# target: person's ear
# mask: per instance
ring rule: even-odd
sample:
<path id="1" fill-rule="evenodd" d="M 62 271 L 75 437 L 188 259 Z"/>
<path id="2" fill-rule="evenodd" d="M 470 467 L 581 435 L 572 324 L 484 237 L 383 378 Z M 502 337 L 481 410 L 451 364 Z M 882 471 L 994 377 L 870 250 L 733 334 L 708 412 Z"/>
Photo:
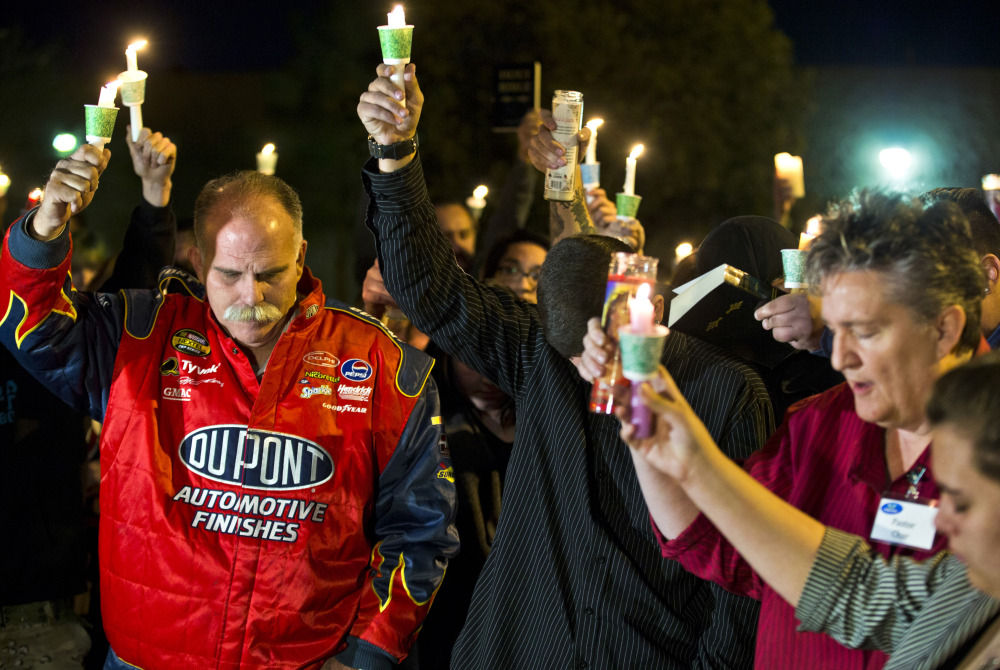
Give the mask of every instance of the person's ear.
<path id="1" fill-rule="evenodd" d="M 656 295 L 653 299 L 654 315 L 655 321 L 658 325 L 664 320 L 665 301 L 662 295 Z"/>
<path id="2" fill-rule="evenodd" d="M 204 284 L 205 283 L 205 279 L 203 263 L 204 260 L 200 251 L 197 247 L 197 245 L 192 245 L 188 248 L 187 253 L 188 259 L 191 263 L 199 280 Z"/>
<path id="3" fill-rule="evenodd" d="M 966 325 L 967 316 L 963 307 L 956 304 L 948 307 L 939 315 L 935 324 L 938 337 L 937 344 L 937 356 L 939 360 L 955 351 Z"/>

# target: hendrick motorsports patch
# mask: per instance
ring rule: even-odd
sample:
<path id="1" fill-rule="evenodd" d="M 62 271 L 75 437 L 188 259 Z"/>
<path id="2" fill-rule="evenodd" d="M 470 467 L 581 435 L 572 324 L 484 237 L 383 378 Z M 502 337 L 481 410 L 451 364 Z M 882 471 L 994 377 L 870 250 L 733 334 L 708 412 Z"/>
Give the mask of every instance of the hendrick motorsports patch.
<path id="1" fill-rule="evenodd" d="M 207 338 L 200 333 L 192 329 L 185 328 L 177 331 L 172 337 L 171 342 L 172 346 L 177 350 L 183 353 L 196 356 L 207 356 L 211 351 Z"/>

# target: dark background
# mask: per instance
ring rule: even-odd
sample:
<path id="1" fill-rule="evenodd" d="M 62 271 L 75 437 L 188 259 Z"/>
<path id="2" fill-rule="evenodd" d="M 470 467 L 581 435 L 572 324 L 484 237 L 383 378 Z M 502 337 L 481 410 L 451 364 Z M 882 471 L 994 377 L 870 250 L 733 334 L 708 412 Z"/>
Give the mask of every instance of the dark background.
<path id="1" fill-rule="evenodd" d="M 790 0 L 696 0 L 536 3 L 525 0 L 473 3 L 414 0 L 405 4 L 408 22 L 415 25 L 413 56 L 427 101 L 421 126 L 422 154 L 434 198 L 464 199 L 481 182 L 497 192 L 515 153 L 514 136 L 491 132 L 493 68 L 503 63 L 543 62 L 543 106 L 556 88 L 581 90 L 585 97 L 585 118 L 604 117 L 598 152 L 605 189 L 619 191 L 627 152 L 636 141 L 648 147 L 639 162 L 636 190 L 644 199 L 639 215 L 647 227 L 650 253 L 671 259 L 673 246 L 685 239 L 696 242 L 714 225 L 737 214 L 770 214 L 773 154 L 786 150 L 804 157 L 807 196 L 793 211 L 796 224 L 855 186 L 884 183 L 876 153 L 890 143 L 908 147 L 915 157 L 912 175 L 904 186 L 918 190 L 944 185 L 977 185 L 982 173 L 1000 171 L 1000 141 L 994 123 L 1000 111 L 1000 9 L 988 2 L 794 2 Z M 353 300 L 357 290 L 354 266 L 365 133 L 354 110 L 380 59 L 376 29 L 393 3 L 329 1 L 260 4 L 225 2 L 102 1 L 85 6 L 58 1 L 4 8 L 0 27 L 0 165 L 11 178 L 9 219 L 33 187 L 43 185 L 58 156 L 50 143 L 57 132 L 83 134 L 81 105 L 96 102 L 100 86 L 124 69 L 124 47 L 139 36 L 150 40 L 138 62 L 149 74 L 144 121 L 172 138 L 180 148 L 173 203 L 181 216 L 189 212 L 198 189 L 208 179 L 234 169 L 255 167 L 254 154 L 268 141 L 278 145 L 278 174 L 298 189 L 304 202 L 308 260 L 332 296 Z M 115 156 L 87 218 L 115 248 L 140 190 L 123 143 L 128 112 L 123 107 L 110 148 Z M 544 228 L 547 206 L 538 201 L 530 225 Z"/>

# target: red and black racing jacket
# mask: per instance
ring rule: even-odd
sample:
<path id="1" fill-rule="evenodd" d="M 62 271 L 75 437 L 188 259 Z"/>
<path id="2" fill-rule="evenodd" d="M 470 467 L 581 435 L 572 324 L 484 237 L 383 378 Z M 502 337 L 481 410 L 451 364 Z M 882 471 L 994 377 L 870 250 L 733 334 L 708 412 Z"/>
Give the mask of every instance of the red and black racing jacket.
<path id="1" fill-rule="evenodd" d="M 141 668 L 315 668 L 332 655 L 355 667 L 381 667 L 406 655 L 459 543 L 453 527 L 454 485 L 446 453 L 429 357 L 396 341 L 370 316 L 324 297 L 319 283 L 306 269 L 298 288 L 302 298 L 259 383 L 247 358 L 216 321 L 199 286 L 168 270 L 159 291 L 124 291 L 114 295 L 77 293 L 69 278 L 71 242 L 67 233 L 48 243 L 29 238 L 23 227 L 31 212 L 8 231 L 0 264 L 0 337 L 21 363 L 64 400 L 104 422 L 101 444 L 100 568 L 104 626 L 118 658 Z M 166 292 L 171 283 L 182 293 Z"/>

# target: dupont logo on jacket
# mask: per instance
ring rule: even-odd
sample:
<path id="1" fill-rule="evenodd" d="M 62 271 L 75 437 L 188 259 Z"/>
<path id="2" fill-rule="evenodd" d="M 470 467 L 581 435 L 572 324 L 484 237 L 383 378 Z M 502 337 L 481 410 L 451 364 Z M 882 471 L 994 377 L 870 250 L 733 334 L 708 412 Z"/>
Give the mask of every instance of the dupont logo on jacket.
<path id="1" fill-rule="evenodd" d="M 239 425 L 215 425 L 201 428 L 185 436 L 180 445 L 179 453 L 181 460 L 188 469 L 211 480 L 252 489 L 283 490 L 294 490 L 313 487 L 332 479 L 334 466 L 331 456 L 319 445 L 300 436 L 252 429 Z"/>

